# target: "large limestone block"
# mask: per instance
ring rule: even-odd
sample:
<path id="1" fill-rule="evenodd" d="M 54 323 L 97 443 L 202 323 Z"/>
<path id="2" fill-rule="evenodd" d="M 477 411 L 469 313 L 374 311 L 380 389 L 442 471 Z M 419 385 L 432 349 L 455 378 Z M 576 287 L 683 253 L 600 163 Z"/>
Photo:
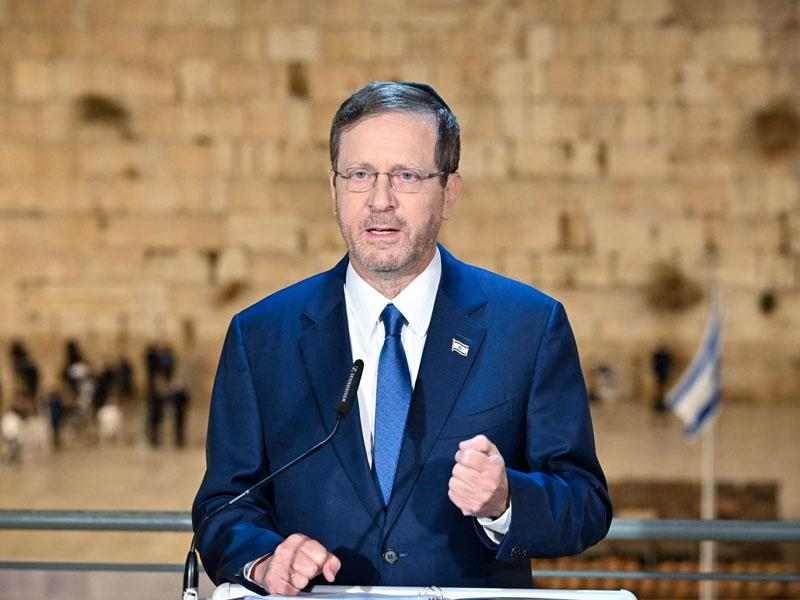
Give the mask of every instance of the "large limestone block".
<path id="1" fill-rule="evenodd" d="M 609 146 L 608 158 L 609 162 L 609 172 L 612 177 L 641 179 L 666 177 L 670 172 L 667 148 L 657 144 L 636 145 L 628 144 L 614 144 Z"/>
<path id="2" fill-rule="evenodd" d="M 283 104 L 280 100 L 259 99 L 259 100 L 246 103 L 244 110 L 244 119 L 247 124 L 247 131 L 245 135 L 263 139 L 274 139 L 280 137 L 283 133 L 283 127 L 282 114 Z"/>
<path id="3" fill-rule="evenodd" d="M 110 2 L 103 0 L 90 0 L 84 4 L 85 17 L 89 24 L 95 26 L 103 26 L 124 24 L 137 25 L 155 25 L 163 21 L 165 5 L 164 0 L 117 0 Z"/>
<path id="4" fill-rule="evenodd" d="M 159 282 L 164 282 L 170 285 L 186 283 L 203 283 L 209 281 L 209 266 L 207 258 L 195 250 L 180 250 L 176 251 L 145 253 L 142 263 L 142 275 L 149 280 Z"/>
<path id="5" fill-rule="evenodd" d="M 555 289 L 572 288 L 601 290 L 606 287 L 609 281 L 609 272 L 608 265 L 597 256 L 584 256 L 579 253 L 566 252 L 552 253 L 542 255 L 538 276 L 537 283 L 548 289 Z"/>
<path id="6" fill-rule="evenodd" d="M 212 61 L 206 60 L 193 60 L 186 61 L 179 65 L 178 69 L 180 98 L 187 100 L 201 100 L 213 98 L 216 92 L 215 83 L 216 66 Z"/>
<path id="7" fill-rule="evenodd" d="M 13 92 L 15 97 L 23 101 L 30 100 L 45 100 L 52 92 L 52 88 L 50 70 L 48 64 L 42 61 L 26 60 L 20 60 L 14 62 L 11 66 L 12 86 Z"/>
<path id="8" fill-rule="evenodd" d="M 304 219 L 323 221 L 327 219 L 334 225 L 333 208 L 330 192 L 329 182 L 327 176 L 323 176 L 303 181 L 276 179 L 264 184 L 268 193 L 267 207 L 279 213 L 292 213 Z M 264 203 L 260 202 L 259 206 L 264 207 Z"/>
<path id="9" fill-rule="evenodd" d="M 620 0 L 618 7 L 618 16 L 621 21 L 627 23 L 650 22 L 658 22 L 663 20 L 671 15 L 672 7 L 672 3 L 668 0 Z"/>
<path id="10" fill-rule="evenodd" d="M 525 176 L 552 176 L 564 173 L 565 154 L 562 146 L 551 143 L 538 143 L 523 141 L 512 147 L 511 154 L 511 164 L 515 173 Z"/>
<path id="11" fill-rule="evenodd" d="M 35 172 L 36 162 L 35 163 L 36 151 L 35 147 L 31 144 L 0 142 L 0 173 L 6 177 L 18 177 L 23 178 L 32 176 Z"/>
<path id="12" fill-rule="evenodd" d="M 248 212 L 231 214 L 225 228 L 225 235 L 229 243 L 233 243 L 254 251 L 297 252 L 300 248 L 300 238 L 301 222 L 292 215 Z"/>
<path id="13" fill-rule="evenodd" d="M 130 307 L 131 293 L 129 286 L 122 284 L 115 285 L 103 284 L 58 285 L 54 284 L 45 286 L 29 286 L 24 289 L 20 305 L 25 312 L 45 314 L 59 313 L 88 315 L 106 312 L 121 313 L 128 312 Z"/>
<path id="14" fill-rule="evenodd" d="M 264 63 L 244 62 L 218 64 L 214 80 L 215 86 L 213 92 L 218 98 L 234 100 L 238 102 L 251 100 L 255 103 L 264 102 L 274 98 L 281 98 L 286 87 L 286 70 L 282 64 L 274 62 Z"/>
<path id="15" fill-rule="evenodd" d="M 630 214 L 626 215 L 607 212 L 600 212 L 589 215 L 589 226 L 594 246 L 598 252 L 605 253 L 616 250 L 622 253 L 629 252 L 644 256 L 653 255 L 652 249 L 654 241 L 654 237 L 652 229 L 655 219 L 641 214 Z"/>
<path id="16" fill-rule="evenodd" d="M 218 248 L 222 241 L 225 228 L 221 218 L 214 216 L 181 216 L 180 218 L 166 219 L 161 216 L 127 215 L 110 218 L 107 228 L 102 234 L 103 242 L 111 246 L 126 247 L 189 248 L 212 249 Z"/>
<path id="17" fill-rule="evenodd" d="M 764 32 L 754 25 L 731 25 L 723 27 L 713 27 L 700 31 L 696 38 L 695 47 L 697 55 L 701 58 L 708 58 L 734 62 L 754 62 L 762 59 L 764 54 Z"/>
<path id="18" fill-rule="evenodd" d="M 603 59 L 618 59 L 624 54 L 627 30 L 617 23 L 600 23 L 587 21 L 570 27 L 561 27 L 557 29 L 558 50 L 559 54 L 573 57 L 577 59 L 593 62 Z"/>
<path id="19" fill-rule="evenodd" d="M 693 44 L 695 36 L 693 30 L 684 23 L 677 22 L 669 25 L 655 25 L 649 26 L 637 23 L 635 27 L 625 28 L 625 37 L 623 41 L 625 53 L 630 57 L 672 62 L 692 56 L 693 52 Z"/>
<path id="20" fill-rule="evenodd" d="M 3 34 L 0 38 L 0 57 L 7 58 L 19 58 L 27 60 L 46 59 L 52 56 L 57 45 L 55 37 L 48 31 L 27 28 L 22 26 L 12 26 L 4 27 Z"/>
<path id="21" fill-rule="evenodd" d="M 96 221 L 84 215 L 60 215 L 46 216 L 32 215 L 30 216 L 6 216 L 0 220 L 0 248 L 9 253 L 22 253 L 32 249 L 42 248 L 55 249 L 84 249 L 95 248 L 99 243 L 99 234 Z"/>
<path id="22" fill-rule="evenodd" d="M 162 27 L 156 28 L 151 32 L 150 57 L 153 61 L 170 62 L 179 59 L 188 59 L 211 58 L 221 62 L 232 61 L 242 62 L 260 60 L 263 54 L 262 45 L 263 32 L 248 29 L 239 31 L 228 28 L 189 26 L 185 27 L 167 28 Z"/>
<path id="23" fill-rule="evenodd" d="M 546 24 L 540 24 L 528 29 L 525 35 L 525 48 L 527 56 L 535 62 L 544 62 L 550 60 L 554 55 L 558 46 L 558 34 L 556 30 L 552 25 Z"/>
<path id="24" fill-rule="evenodd" d="M 113 285 L 123 285 L 141 279 L 144 256 L 143 249 L 126 247 L 104 247 L 100 246 L 91 254 L 92 260 L 85 260 L 90 255 L 87 251 L 81 254 L 84 261 L 81 280 L 99 286 L 106 284 Z"/>
<path id="25" fill-rule="evenodd" d="M 119 22 L 111 26 L 94 29 L 76 29 L 63 31 L 60 35 L 59 44 L 60 54 L 77 58 L 113 60 L 140 60 L 145 59 L 149 51 L 149 35 L 146 29 L 139 27 L 120 27 Z"/>
<path id="26" fill-rule="evenodd" d="M 285 145 L 283 153 L 279 155 L 279 171 L 286 179 L 313 181 L 324 180 L 330 167 L 330 160 L 327 146 L 319 143 L 307 142 L 305 143 L 293 143 Z"/>
<path id="27" fill-rule="evenodd" d="M 307 219 L 302 222 L 302 250 L 304 254 L 331 253 L 337 253 L 346 251 L 340 231 L 335 220 L 326 215 L 318 219 Z"/>
<path id="28" fill-rule="evenodd" d="M 156 63 L 132 63 L 121 67 L 120 79 L 121 91 L 126 97 L 135 98 L 145 98 L 155 100 L 163 100 L 167 101 L 176 98 L 177 88 L 174 74 L 172 70 L 163 65 Z"/>
<path id="29" fill-rule="evenodd" d="M 284 61 L 295 61 L 314 62 L 320 59 L 321 55 L 320 42 L 320 31 L 316 26 L 299 24 L 289 25 L 277 25 L 269 28 L 267 32 L 266 49 L 265 57 L 269 60 Z"/>
<path id="30" fill-rule="evenodd" d="M 256 293 L 263 296 L 283 288 L 315 274 L 330 269 L 341 260 L 344 255 L 344 250 L 328 250 L 305 254 L 279 254 L 268 252 L 253 252 L 249 272 L 249 280 Z"/>
<path id="31" fill-rule="evenodd" d="M 357 62 L 381 60 L 390 60 L 402 58 L 406 50 L 406 35 L 404 30 L 393 26 L 364 27 L 362 23 L 333 29 L 324 29 L 320 35 L 320 43 L 321 53 L 328 62 L 353 61 Z"/>
<path id="32" fill-rule="evenodd" d="M 30 281 L 35 279 L 47 281 L 49 283 L 62 283 L 75 282 L 85 275 L 83 267 L 83 256 L 78 252 L 71 251 L 67 249 L 54 249 L 34 248 L 27 249 L 23 252 L 0 252 L 0 271 L 3 280 L 10 283 Z"/>
<path id="33" fill-rule="evenodd" d="M 459 170 L 465 177 L 501 179 L 508 173 L 508 146 L 500 140 L 475 142 L 465 146 L 461 156 L 461 162 Z"/>

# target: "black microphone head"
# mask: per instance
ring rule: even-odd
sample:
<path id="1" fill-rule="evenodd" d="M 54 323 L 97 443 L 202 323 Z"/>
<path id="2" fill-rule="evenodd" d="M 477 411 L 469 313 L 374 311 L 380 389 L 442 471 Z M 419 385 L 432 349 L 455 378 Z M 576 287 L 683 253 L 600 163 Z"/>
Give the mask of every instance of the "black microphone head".
<path id="1" fill-rule="evenodd" d="M 364 363 L 361 359 L 357 359 L 354 363 L 349 374 L 340 400 L 337 404 L 336 411 L 341 417 L 345 417 L 350 413 L 353 404 L 357 396 L 357 392 L 364 367 Z"/>

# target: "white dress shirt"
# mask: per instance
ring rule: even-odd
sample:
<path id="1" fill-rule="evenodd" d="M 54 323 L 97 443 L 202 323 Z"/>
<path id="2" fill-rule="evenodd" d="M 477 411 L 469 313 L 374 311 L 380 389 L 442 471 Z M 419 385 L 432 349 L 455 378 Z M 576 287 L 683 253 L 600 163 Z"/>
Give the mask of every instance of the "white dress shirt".
<path id="1" fill-rule="evenodd" d="M 365 363 L 357 395 L 361 425 L 368 462 L 372 466 L 374 440 L 378 363 L 385 337 L 385 328 L 379 317 L 387 304 L 392 303 L 407 320 L 401 331 L 401 340 L 406 357 L 413 391 L 420 365 L 441 274 L 441 261 L 438 250 L 426 269 L 392 300 L 386 298 L 357 274 L 351 263 L 347 269 L 344 291 L 347 313 L 350 343 L 353 360 L 360 359 Z"/>
<path id="2" fill-rule="evenodd" d="M 407 321 L 401 332 L 401 339 L 408 365 L 413 390 L 418 372 L 441 276 L 441 257 L 437 247 L 434 257 L 423 272 L 419 275 L 393 299 L 388 299 L 360 277 L 350 263 L 347 268 L 344 291 L 352 356 L 353 360 L 360 359 L 365 362 L 361 381 L 357 394 L 361 426 L 368 463 L 372 466 L 374 441 L 378 362 L 385 337 L 385 328 L 379 318 L 387 303 L 392 303 L 400 311 Z M 511 506 L 498 519 L 478 518 L 486 533 L 495 543 L 500 543 L 510 527 Z"/>

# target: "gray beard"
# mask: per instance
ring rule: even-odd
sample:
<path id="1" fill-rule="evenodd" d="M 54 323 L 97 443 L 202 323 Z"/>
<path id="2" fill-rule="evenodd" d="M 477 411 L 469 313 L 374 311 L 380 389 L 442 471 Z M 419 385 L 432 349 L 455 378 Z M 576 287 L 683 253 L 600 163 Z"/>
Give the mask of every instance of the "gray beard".
<path id="1" fill-rule="evenodd" d="M 425 257 L 431 253 L 436 244 L 442 220 L 432 217 L 425 225 L 410 241 L 410 247 L 404 246 L 398 249 L 401 256 L 395 254 L 383 255 L 379 254 L 380 251 L 366 244 L 362 251 L 361 244 L 352 242 L 349 228 L 342 221 L 337 204 L 335 210 L 336 218 L 343 238 L 348 248 L 351 261 L 355 260 L 371 273 L 386 275 L 389 274 L 403 276 L 414 270 Z M 408 253 L 404 252 L 408 248 Z"/>

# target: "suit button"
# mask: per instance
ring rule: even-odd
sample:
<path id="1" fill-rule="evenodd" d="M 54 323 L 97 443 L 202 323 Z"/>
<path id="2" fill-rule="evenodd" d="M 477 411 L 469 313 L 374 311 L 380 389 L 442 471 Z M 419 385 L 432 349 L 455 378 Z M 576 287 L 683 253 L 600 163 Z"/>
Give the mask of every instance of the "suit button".
<path id="1" fill-rule="evenodd" d="M 387 549 L 383 554 L 382 557 L 385 562 L 390 565 L 395 564 L 399 560 L 399 556 L 397 552 L 391 549 Z"/>
<path id="2" fill-rule="evenodd" d="M 521 558 L 523 555 L 523 550 L 519 547 L 513 547 L 510 552 L 512 558 Z"/>

